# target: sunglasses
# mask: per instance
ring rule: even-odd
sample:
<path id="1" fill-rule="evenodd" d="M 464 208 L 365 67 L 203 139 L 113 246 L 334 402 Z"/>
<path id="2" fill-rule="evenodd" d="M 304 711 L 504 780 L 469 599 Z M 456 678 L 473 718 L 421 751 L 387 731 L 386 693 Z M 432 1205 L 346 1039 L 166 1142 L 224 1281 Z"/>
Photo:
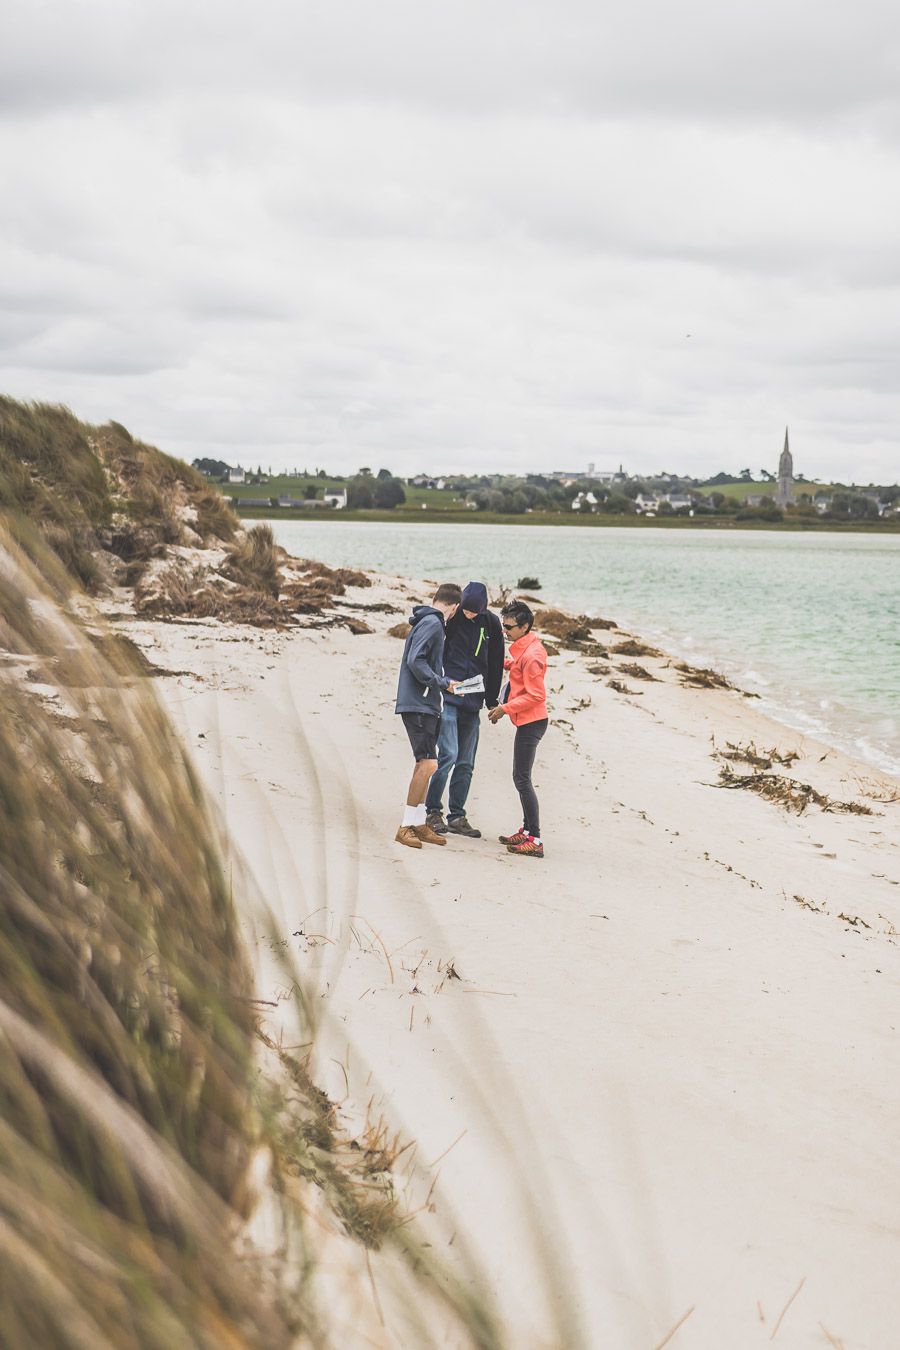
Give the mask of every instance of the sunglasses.
<path id="1" fill-rule="evenodd" d="M 521 625 L 516 623 L 512 623 L 508 624 L 504 623 L 502 626 L 504 631 L 509 632 L 521 626 Z"/>

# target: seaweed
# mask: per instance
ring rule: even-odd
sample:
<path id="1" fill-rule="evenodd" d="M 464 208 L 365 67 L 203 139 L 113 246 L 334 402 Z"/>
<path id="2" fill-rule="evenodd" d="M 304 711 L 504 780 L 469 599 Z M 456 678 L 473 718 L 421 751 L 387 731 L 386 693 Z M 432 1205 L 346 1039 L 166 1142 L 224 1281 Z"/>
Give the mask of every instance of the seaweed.
<path id="1" fill-rule="evenodd" d="M 872 816 L 876 813 L 868 806 L 855 802 L 844 802 L 831 798 L 809 785 L 777 774 L 762 772 L 747 774 L 737 774 L 727 764 L 720 768 L 719 782 L 711 785 L 720 788 L 752 791 L 769 801 L 782 806 L 787 810 L 801 815 L 811 803 L 816 805 L 824 812 Z"/>

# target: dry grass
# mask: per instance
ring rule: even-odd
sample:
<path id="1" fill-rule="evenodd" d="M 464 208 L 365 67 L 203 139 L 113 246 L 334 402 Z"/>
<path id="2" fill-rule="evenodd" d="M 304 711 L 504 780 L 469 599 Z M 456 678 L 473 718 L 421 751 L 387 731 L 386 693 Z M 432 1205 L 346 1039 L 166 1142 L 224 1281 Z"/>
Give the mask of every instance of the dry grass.
<path id="1" fill-rule="evenodd" d="M 443 1308 L 440 1338 L 489 1350 L 503 1342 L 473 1269 L 464 1282 L 450 1274 L 417 1235 L 395 1194 L 391 1174 L 404 1145 L 378 1121 L 353 1140 L 297 1055 L 261 1047 L 249 970 L 223 862 L 223 841 L 188 760 L 145 680 L 136 680 L 129 649 L 99 632 L 90 640 L 68 613 L 68 577 L 44 555 L 41 576 L 9 536 L 0 538 L 0 643 L 21 659 L 0 664 L 0 1238 L 0 1343 L 115 1350 L 325 1347 L 346 1344 L 345 1309 L 361 1302 L 349 1262 L 342 1277 L 315 1264 L 326 1230 L 322 1207 L 355 1241 L 393 1256 L 392 1279 L 413 1332 L 404 1343 L 431 1346 L 439 1335 L 424 1309 Z M 246 1227 L 268 1159 L 270 1200 L 282 1232 L 266 1255 L 250 1247 Z M 41 697 L 29 687 L 28 664 L 40 675 Z M 57 708 L 47 707 L 46 684 L 58 693 Z"/>
<path id="2" fill-rule="evenodd" d="M 281 583 L 281 566 L 285 553 L 275 542 L 273 531 L 269 524 L 259 524 L 239 535 L 228 552 L 222 570 L 223 575 L 252 591 L 258 591 L 277 599 Z"/>
<path id="3" fill-rule="evenodd" d="M 163 554 L 170 543 L 189 542 L 201 545 L 206 537 L 229 540 L 239 524 L 219 493 L 212 491 L 204 478 L 189 466 L 137 440 L 115 421 L 99 427 L 80 422 L 67 408 L 0 398 L 0 507 L 30 521 L 70 574 L 90 592 L 102 588 L 107 572 L 100 550 L 121 560 L 132 570 L 122 579 L 132 585 L 146 561 Z"/>

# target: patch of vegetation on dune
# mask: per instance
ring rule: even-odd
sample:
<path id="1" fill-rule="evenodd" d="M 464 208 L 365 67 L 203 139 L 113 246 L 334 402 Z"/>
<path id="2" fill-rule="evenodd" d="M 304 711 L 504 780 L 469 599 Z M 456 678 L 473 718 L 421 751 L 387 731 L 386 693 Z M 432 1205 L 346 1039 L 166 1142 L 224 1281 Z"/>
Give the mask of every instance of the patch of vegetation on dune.
<path id="1" fill-rule="evenodd" d="M 136 439 L 117 421 L 97 427 L 81 421 L 65 407 L 42 403 L 23 403 L 0 395 L 0 506 L 31 521 L 69 572 L 89 591 L 96 591 L 109 578 L 133 582 L 148 559 L 163 555 L 168 545 L 181 544 L 202 548 L 209 542 L 230 542 L 240 525 L 223 498 L 192 467 Z"/>
<path id="2" fill-rule="evenodd" d="M 65 407 L 0 398 L 0 501 L 16 530 L 16 520 L 29 522 L 75 580 L 90 593 L 115 584 L 132 590 L 137 611 L 155 618 L 214 618 L 259 626 L 286 626 L 298 623 L 297 614 L 316 616 L 315 622 L 339 622 L 358 632 L 369 631 L 359 620 L 320 617 L 349 586 L 367 587 L 372 583 L 364 573 L 290 558 L 275 542 L 271 527 L 262 523 L 246 530 L 218 491 L 193 467 L 137 439 L 117 421 L 96 427 L 80 421 Z M 28 531 L 21 533 L 22 547 L 30 548 Z"/>

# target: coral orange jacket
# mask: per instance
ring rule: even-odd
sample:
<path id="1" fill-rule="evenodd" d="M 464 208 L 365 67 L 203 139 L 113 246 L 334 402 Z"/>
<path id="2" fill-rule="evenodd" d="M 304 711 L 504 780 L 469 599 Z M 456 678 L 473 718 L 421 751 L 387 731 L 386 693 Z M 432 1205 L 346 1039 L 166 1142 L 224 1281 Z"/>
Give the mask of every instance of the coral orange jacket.
<path id="1" fill-rule="evenodd" d="M 545 678 L 547 663 L 547 653 L 538 636 L 532 630 L 511 644 L 508 658 L 504 664 L 509 673 L 510 687 L 509 697 L 504 706 L 512 723 L 517 726 L 547 718 L 548 714 L 546 701 Z"/>

